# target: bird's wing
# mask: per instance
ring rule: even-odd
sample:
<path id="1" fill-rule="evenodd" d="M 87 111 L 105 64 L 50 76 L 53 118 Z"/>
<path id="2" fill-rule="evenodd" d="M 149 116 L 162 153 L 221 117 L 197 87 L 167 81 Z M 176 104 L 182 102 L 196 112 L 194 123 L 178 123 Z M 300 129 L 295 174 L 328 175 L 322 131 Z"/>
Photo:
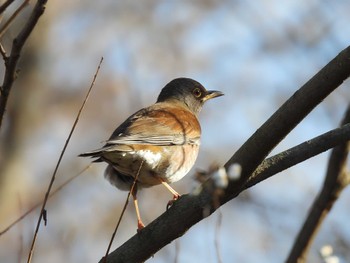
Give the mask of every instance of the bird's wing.
<path id="1" fill-rule="evenodd" d="M 109 139 L 103 147 L 99 149 L 81 154 L 80 156 L 100 157 L 102 153 L 118 151 L 125 152 L 134 150 L 133 145 L 149 145 L 158 146 L 181 145 L 190 144 L 199 145 L 200 143 L 201 128 L 196 116 L 188 110 L 182 107 L 177 107 L 165 102 L 160 102 L 149 107 L 142 109 L 131 116 L 115 130 Z M 95 160 L 100 162 L 100 159 Z"/>
<path id="2" fill-rule="evenodd" d="M 174 107 L 166 103 L 159 103 L 141 110 L 130 117 L 122 124 L 118 127 L 107 142 L 107 145 L 121 145 L 136 144 L 155 145 L 159 146 L 170 145 L 199 144 L 199 141 L 201 133 L 200 126 L 196 116 L 187 109 L 178 107 Z"/>

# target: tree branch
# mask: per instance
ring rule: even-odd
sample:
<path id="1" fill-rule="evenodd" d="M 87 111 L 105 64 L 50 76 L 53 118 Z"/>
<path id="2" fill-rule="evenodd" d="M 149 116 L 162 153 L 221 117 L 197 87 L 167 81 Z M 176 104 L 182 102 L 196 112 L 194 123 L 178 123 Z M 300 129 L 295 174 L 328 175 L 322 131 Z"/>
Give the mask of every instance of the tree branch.
<path id="1" fill-rule="evenodd" d="M 1 14 L 5 11 L 8 6 L 12 4 L 13 1 L 14 3 L 14 0 L 8 0 L 0 6 L 0 14 Z"/>
<path id="2" fill-rule="evenodd" d="M 0 129 L 1 126 L 6 107 L 7 102 L 10 91 L 13 85 L 13 83 L 16 77 L 16 69 L 18 61 L 20 57 L 21 51 L 24 45 L 28 38 L 38 21 L 41 15 L 43 14 L 47 0 L 38 0 L 28 20 L 22 29 L 17 36 L 13 41 L 10 55 L 5 61 L 5 66 L 6 68 L 4 77 L 3 84 L 0 88 Z"/>
<path id="3" fill-rule="evenodd" d="M 350 177 L 346 170 L 346 162 L 349 152 L 350 142 L 346 142 L 334 148 L 329 159 L 328 168 L 325 180 L 322 189 L 313 204 L 310 212 L 294 243 L 293 247 L 286 262 L 291 263 L 296 262 L 301 263 L 306 262 L 306 257 L 319 228 L 335 202 L 339 197 L 342 191 L 350 182 Z M 349 106 L 342 123 L 343 124 L 350 122 L 350 106 Z"/>
<path id="4" fill-rule="evenodd" d="M 244 188 L 245 189 L 249 188 L 260 182 L 265 180 L 274 175 L 295 165 L 315 156 L 336 146 L 345 143 L 350 140 L 350 124 L 347 124 L 341 127 L 330 131 L 287 150 L 273 156 L 264 160 L 258 167 L 254 172 L 247 183 Z"/>
<path id="5" fill-rule="evenodd" d="M 219 199 L 220 205 L 224 204 L 239 194 L 243 189 L 251 174 L 275 146 L 317 105 L 344 81 L 350 74 L 350 46 L 344 50 L 321 70 L 301 88 L 285 103 L 281 106 L 279 110 L 268 119 L 248 140 L 232 157 L 224 166 L 228 168 L 235 163 L 241 164 L 242 172 L 240 179 L 230 182 L 225 192 Z M 189 228 L 204 218 L 205 214 L 214 212 L 217 207 L 213 205 L 212 201 L 213 197 L 210 190 L 211 180 L 209 180 L 203 184 L 203 190 L 197 195 L 184 195 L 177 201 L 173 205 L 170 209 L 159 217 L 113 252 L 108 255 L 107 262 L 143 262 L 163 247 L 178 237 L 183 235 Z"/>
<path id="6" fill-rule="evenodd" d="M 259 128 L 230 159 L 225 165 L 226 168 L 235 163 L 242 165 L 242 175 L 239 180 L 230 182 L 229 189 L 223 197 L 221 202 L 226 203 L 240 192 L 240 188 L 248 181 L 249 177 L 275 146 L 306 116 L 325 98 L 345 80 L 350 76 L 350 46 L 345 49 L 323 68 L 313 77 L 297 91 Z"/>
<path id="7" fill-rule="evenodd" d="M 28 5 L 29 1 L 30 0 L 24 0 L 23 2 L 15 11 L 11 16 L 4 24 L 0 30 L 0 40 L 2 37 L 13 22 L 15 19 L 26 6 Z"/>

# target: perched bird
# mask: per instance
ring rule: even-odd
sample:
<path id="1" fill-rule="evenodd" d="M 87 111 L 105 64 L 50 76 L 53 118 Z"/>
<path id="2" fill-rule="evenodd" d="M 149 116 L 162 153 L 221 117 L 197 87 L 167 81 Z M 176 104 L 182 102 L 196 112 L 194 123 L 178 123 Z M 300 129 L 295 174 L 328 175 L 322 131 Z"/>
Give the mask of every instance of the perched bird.
<path id="1" fill-rule="evenodd" d="M 104 161 L 108 164 L 104 176 L 115 186 L 120 189 L 130 191 L 135 180 L 132 193 L 138 221 L 138 230 L 142 229 L 144 225 L 141 220 L 136 197 L 137 189 L 162 184 L 173 194 L 175 201 L 180 195 L 168 184 L 177 181 L 184 177 L 193 166 L 197 157 L 200 143 L 201 129 L 197 116 L 207 100 L 224 95 L 219 91 L 208 91 L 198 82 L 189 78 L 177 78 L 168 83 L 161 91 L 155 104 L 137 111 L 127 119 L 116 129 L 103 147 L 99 149 L 81 154 L 78 156 L 98 158 L 94 162 Z"/>

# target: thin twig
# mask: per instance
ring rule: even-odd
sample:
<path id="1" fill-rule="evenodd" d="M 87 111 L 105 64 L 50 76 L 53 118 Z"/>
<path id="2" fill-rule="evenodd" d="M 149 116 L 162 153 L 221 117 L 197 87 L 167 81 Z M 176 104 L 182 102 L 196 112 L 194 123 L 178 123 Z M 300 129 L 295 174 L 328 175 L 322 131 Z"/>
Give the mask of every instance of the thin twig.
<path id="1" fill-rule="evenodd" d="M 6 8 L 14 2 L 14 0 L 8 0 L 0 6 L 0 14 L 2 14 L 6 9 Z"/>
<path id="2" fill-rule="evenodd" d="M 6 52 L 1 42 L 0 45 L 0 52 L 2 56 L 6 66 L 6 60 L 7 62 L 8 58 L 6 54 Z"/>
<path id="3" fill-rule="evenodd" d="M 0 40 L 4 34 L 7 30 L 11 24 L 23 9 L 28 5 L 29 1 L 30 0 L 24 0 L 24 1 L 15 11 L 12 15 L 6 22 L 0 30 Z"/>
<path id="4" fill-rule="evenodd" d="M 21 221 L 27 216 L 41 205 L 42 205 L 43 202 L 41 201 L 35 205 L 33 206 L 18 218 L 8 226 L 0 232 L 0 236 L 4 234 L 8 231 L 14 226 Z M 53 191 L 51 192 L 48 199 L 49 199 L 62 189 L 72 181 L 91 167 L 91 164 L 87 166 L 81 171 L 72 177 L 68 179 L 62 184 Z"/>
<path id="5" fill-rule="evenodd" d="M 124 214 L 126 210 L 131 193 L 133 193 L 140 172 L 144 161 L 142 161 L 137 172 L 132 185 L 129 192 L 128 193 L 123 209 L 120 216 L 119 217 L 117 224 L 113 233 L 107 249 L 104 258 L 104 262 L 107 263 L 107 258 L 112 244 L 118 229 Z"/>
<path id="6" fill-rule="evenodd" d="M 18 241 L 19 246 L 18 257 L 18 263 L 22 262 L 21 261 L 22 256 L 23 252 L 23 226 L 21 226 L 21 228 L 19 232 L 20 233 L 19 236 L 19 243 Z M 22 208 L 22 203 L 20 194 L 18 192 L 18 201 L 19 209 L 21 212 Z"/>
<path id="7" fill-rule="evenodd" d="M 81 113 L 84 108 L 87 101 L 91 92 L 97 77 L 101 64 L 103 60 L 103 56 L 98 65 L 97 69 L 87 93 L 85 98 L 80 108 L 73 125 L 67 139 L 65 143 L 62 151 L 60 155 L 56 166 L 53 173 L 46 193 L 38 220 L 33 238 L 30 250 L 28 257 L 27 263 L 30 263 L 32 258 L 36 241 L 41 221 L 43 218 L 44 213 L 46 204 L 49 197 L 50 192 L 56 177 L 57 171 L 67 147 L 72 135 L 79 120 Z"/>
<path id="8" fill-rule="evenodd" d="M 115 236 L 119 227 L 121 220 L 123 217 L 127 207 L 129 200 L 129 196 L 130 198 L 131 191 L 129 191 L 123 207 L 122 211 L 118 220 L 117 224 L 113 233 L 104 257 L 104 262 L 106 263 L 107 261 L 107 257 L 109 252 Z"/>
<path id="9" fill-rule="evenodd" d="M 17 64 L 21 54 L 22 49 L 29 36 L 33 30 L 42 14 L 44 13 L 45 7 L 47 0 L 38 0 L 30 16 L 27 21 L 24 25 L 22 29 L 12 42 L 12 46 L 10 54 L 8 58 L 5 62 L 6 69 L 2 86 L 0 88 L 0 127 L 1 129 L 2 122 L 6 107 L 9 95 L 15 79 L 16 77 L 16 70 Z"/>

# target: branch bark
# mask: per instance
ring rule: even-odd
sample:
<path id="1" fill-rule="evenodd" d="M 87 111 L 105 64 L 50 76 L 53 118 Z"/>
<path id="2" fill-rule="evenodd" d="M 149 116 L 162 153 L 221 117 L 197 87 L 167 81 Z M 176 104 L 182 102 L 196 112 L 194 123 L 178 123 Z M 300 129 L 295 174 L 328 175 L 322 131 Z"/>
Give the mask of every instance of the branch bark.
<path id="1" fill-rule="evenodd" d="M 226 195 L 223 198 L 223 203 L 229 200 L 240 192 L 240 188 L 247 182 L 250 176 L 258 166 L 264 159 L 287 134 L 325 98 L 348 78 L 350 74 L 350 46 L 345 49 L 297 91 L 255 132 L 231 158 L 225 165 L 226 168 L 235 163 L 242 165 L 242 175 L 240 179 L 229 184 L 230 191 L 226 191 Z"/>
<path id="2" fill-rule="evenodd" d="M 9 95 L 15 79 L 16 77 L 16 70 L 17 64 L 21 54 L 22 49 L 29 36 L 33 30 L 37 23 L 41 15 L 43 14 L 47 0 L 38 0 L 28 20 L 22 29 L 13 41 L 10 56 L 5 59 L 5 66 L 6 68 L 3 83 L 0 89 L 0 127 L 1 129 L 2 122 L 6 107 Z"/>
<path id="3" fill-rule="evenodd" d="M 268 119 L 243 145 L 231 158 L 225 165 L 225 168 L 229 168 L 233 164 L 237 163 L 241 165 L 242 169 L 241 177 L 235 181 L 230 181 L 224 193 L 219 199 L 219 206 L 236 197 L 245 188 L 250 176 L 269 153 L 305 116 L 344 81 L 350 74 L 350 46 L 344 50 L 322 69 L 281 106 L 279 110 Z M 197 195 L 184 195 L 167 211 L 151 223 L 139 233 L 135 235 L 108 256 L 107 262 L 142 262 L 150 257 L 160 249 L 178 237 L 182 235 L 192 226 L 203 219 L 205 215 L 212 213 L 218 208 L 213 203 L 213 197 L 209 187 L 213 181 L 209 180 L 203 184 L 203 190 Z M 103 258 L 100 262 L 104 262 Z"/>
<path id="4" fill-rule="evenodd" d="M 333 130 L 332 130 L 321 135 L 317 137 L 307 141 L 287 150 L 275 155 L 264 160 L 254 172 L 245 186 L 245 189 L 249 188 L 262 181 L 265 180 L 274 175 L 295 165 L 315 156 L 337 146 L 338 145 L 343 144 L 350 140 L 350 125 L 349 123 L 341 127 Z"/>
<path id="5" fill-rule="evenodd" d="M 286 262 L 291 263 L 296 262 L 301 263 L 306 262 L 307 255 L 313 241 L 322 223 L 345 187 L 350 183 L 350 176 L 346 169 L 346 161 L 349 153 L 350 143 L 349 141 L 334 148 L 330 156 L 328 167 L 324 183 L 322 189 L 313 204 L 309 214 L 294 243 L 293 247 Z M 341 124 L 350 123 L 350 106 L 349 106 Z"/>

